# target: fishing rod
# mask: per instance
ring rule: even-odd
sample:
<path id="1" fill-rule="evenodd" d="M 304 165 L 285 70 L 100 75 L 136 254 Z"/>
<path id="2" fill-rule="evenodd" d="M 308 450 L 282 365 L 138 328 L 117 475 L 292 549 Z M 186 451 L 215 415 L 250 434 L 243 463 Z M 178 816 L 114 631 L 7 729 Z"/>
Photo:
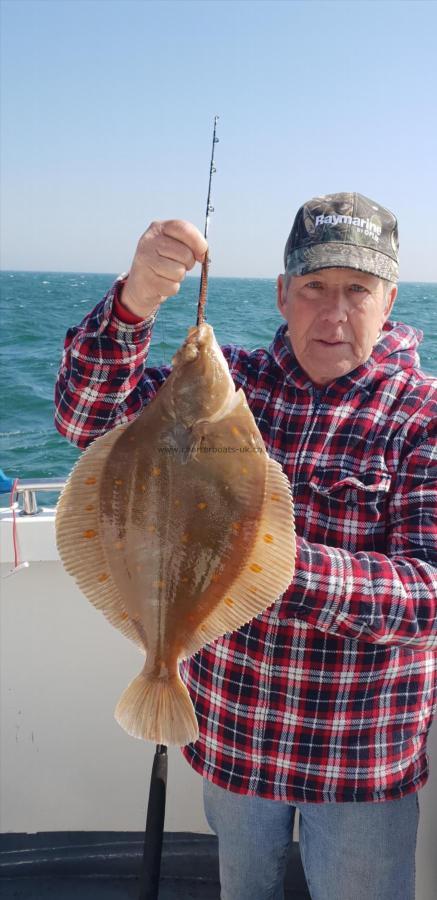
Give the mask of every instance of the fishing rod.
<path id="1" fill-rule="evenodd" d="M 149 793 L 143 855 L 140 877 L 140 889 L 138 900 L 157 900 L 159 893 L 159 886 L 163 838 L 165 811 L 168 761 L 166 745 L 157 744 L 152 769 Z"/>
<path id="2" fill-rule="evenodd" d="M 202 265 L 199 296 L 197 314 L 197 326 L 203 323 L 205 316 L 204 310 L 205 310 L 208 282 L 209 257 L 207 249 Z M 215 145 L 220 140 L 216 135 L 216 129 L 219 116 L 215 115 L 214 120 L 211 157 L 210 162 L 210 166 L 206 212 L 204 234 L 206 240 L 208 233 L 210 213 L 214 212 L 214 208 L 211 204 L 211 191 L 212 177 L 216 170 L 214 163 Z"/>
<path id="3" fill-rule="evenodd" d="M 157 744 L 153 764 L 149 792 L 143 855 L 140 877 L 140 889 L 138 900 L 157 900 L 159 893 L 159 886 L 165 813 L 168 764 L 167 747 L 163 744 Z M 208 232 L 210 214 L 215 210 L 211 204 L 211 190 L 212 176 L 216 171 L 214 164 L 215 144 L 220 141 L 215 132 L 219 116 L 215 116 L 214 121 L 207 201 L 204 234 L 206 240 Z M 203 259 L 200 286 L 197 317 L 197 326 L 203 323 L 207 292 L 209 259 L 207 250 Z"/>

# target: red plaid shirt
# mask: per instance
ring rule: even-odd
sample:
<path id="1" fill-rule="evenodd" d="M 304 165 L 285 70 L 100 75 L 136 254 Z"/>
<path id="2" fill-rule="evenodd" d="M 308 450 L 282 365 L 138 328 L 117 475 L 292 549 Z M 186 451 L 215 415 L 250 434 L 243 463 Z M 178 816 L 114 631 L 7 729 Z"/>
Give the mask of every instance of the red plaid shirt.
<path id="1" fill-rule="evenodd" d="M 279 461 L 290 480 L 294 497 L 297 539 L 296 571 L 290 587 L 276 603 L 241 629 L 216 641 L 182 664 L 181 671 L 195 705 L 200 731 L 199 740 L 182 751 L 195 770 L 226 789 L 286 801 L 374 801 L 400 797 L 419 788 L 427 779 L 426 739 L 436 703 L 437 635 L 437 522 L 436 381 L 421 372 L 416 349 L 422 335 L 403 323 L 387 323 L 369 361 L 322 389 L 315 387 L 296 361 L 282 325 L 268 350 L 227 346 L 223 348 L 235 385 L 243 388 L 270 456 Z M 56 425 L 60 432 L 81 448 L 116 424 L 132 419 L 153 397 L 170 372 L 170 367 L 145 368 L 153 320 L 128 326 L 113 314 L 114 287 L 81 324 L 68 330 L 56 391 Z"/>

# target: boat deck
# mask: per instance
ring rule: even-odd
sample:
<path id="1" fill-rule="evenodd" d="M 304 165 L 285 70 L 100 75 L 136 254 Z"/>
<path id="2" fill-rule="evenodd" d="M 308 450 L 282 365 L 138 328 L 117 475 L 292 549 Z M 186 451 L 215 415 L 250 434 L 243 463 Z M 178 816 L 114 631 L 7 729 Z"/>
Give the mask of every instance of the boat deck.
<path id="1" fill-rule="evenodd" d="M 113 833 L 42 833 L 34 835 L 0 835 L 0 850 L 1 895 L 4 900 L 75 900 L 79 895 L 82 900 L 139 900 L 143 837 L 141 833 L 119 834 Z M 215 836 L 181 833 L 165 833 L 163 846 L 159 900 L 220 900 L 217 842 Z M 298 846 L 295 842 L 291 847 L 286 876 L 285 900 L 310 900 L 300 859 Z"/>

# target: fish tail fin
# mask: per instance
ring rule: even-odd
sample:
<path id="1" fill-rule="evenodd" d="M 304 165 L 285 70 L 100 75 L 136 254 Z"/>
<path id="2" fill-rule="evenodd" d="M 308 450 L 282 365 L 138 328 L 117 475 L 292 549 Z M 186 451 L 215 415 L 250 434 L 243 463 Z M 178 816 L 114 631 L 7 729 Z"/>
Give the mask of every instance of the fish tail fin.
<path id="1" fill-rule="evenodd" d="M 199 735 L 198 726 L 192 702 L 187 689 L 178 674 L 165 678 L 150 677 L 142 671 L 129 685 L 122 695 L 115 709 L 115 719 L 127 733 L 135 737 L 162 744 L 183 746 L 197 739 Z"/>

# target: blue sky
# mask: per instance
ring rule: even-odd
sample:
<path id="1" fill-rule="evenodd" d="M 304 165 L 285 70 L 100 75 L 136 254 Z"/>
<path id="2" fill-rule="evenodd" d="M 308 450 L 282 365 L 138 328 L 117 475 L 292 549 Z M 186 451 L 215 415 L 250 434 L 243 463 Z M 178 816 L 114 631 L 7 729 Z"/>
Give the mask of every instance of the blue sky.
<path id="1" fill-rule="evenodd" d="M 153 218 L 186 217 L 203 229 L 213 114 L 220 115 L 213 198 L 215 210 L 210 229 L 212 275 L 274 277 L 281 269 L 283 247 L 299 204 L 317 194 L 356 189 L 394 210 L 400 221 L 402 280 L 437 281 L 437 258 L 434 223 L 437 212 L 437 139 L 435 45 L 437 6 L 436 2 L 369 2 L 218 0 L 143 2 L 139 0 L 2 0 L 2 268 L 113 272 L 128 269 L 139 236 Z"/>

